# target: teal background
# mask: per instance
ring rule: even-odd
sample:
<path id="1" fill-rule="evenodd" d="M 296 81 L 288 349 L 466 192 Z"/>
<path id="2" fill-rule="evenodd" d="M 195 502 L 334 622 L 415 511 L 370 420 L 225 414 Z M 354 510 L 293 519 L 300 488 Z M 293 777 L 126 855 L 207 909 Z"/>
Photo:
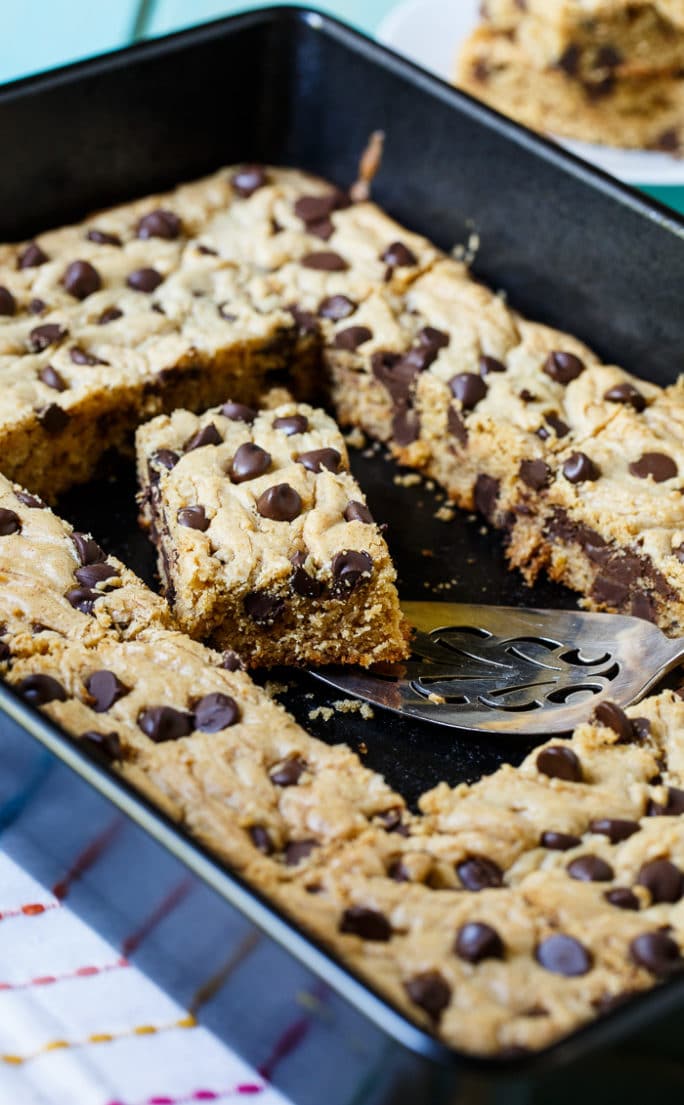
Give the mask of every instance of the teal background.
<path id="1" fill-rule="evenodd" d="M 2 30 L 0 36 L 0 84 L 72 61 L 118 48 L 143 38 L 160 35 L 241 11 L 267 5 L 241 0 L 0 0 Z M 397 4 L 396 0 L 319 0 L 312 5 L 336 15 L 372 36 L 387 12 Z M 684 187 L 644 188 L 652 196 L 684 213 Z"/>

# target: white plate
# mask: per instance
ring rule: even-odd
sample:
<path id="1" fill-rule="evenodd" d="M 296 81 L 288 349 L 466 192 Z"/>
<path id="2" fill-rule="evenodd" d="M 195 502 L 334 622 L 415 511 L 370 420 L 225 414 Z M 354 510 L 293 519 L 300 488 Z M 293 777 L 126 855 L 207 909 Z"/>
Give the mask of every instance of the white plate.
<path id="1" fill-rule="evenodd" d="M 377 36 L 380 41 L 445 80 L 450 80 L 454 70 L 456 56 L 461 43 L 479 22 L 479 0 L 404 0 L 387 15 L 379 27 Z M 684 160 L 653 151 L 625 150 L 561 139 L 562 144 L 574 153 L 614 176 L 629 183 L 645 185 L 684 186 Z"/>

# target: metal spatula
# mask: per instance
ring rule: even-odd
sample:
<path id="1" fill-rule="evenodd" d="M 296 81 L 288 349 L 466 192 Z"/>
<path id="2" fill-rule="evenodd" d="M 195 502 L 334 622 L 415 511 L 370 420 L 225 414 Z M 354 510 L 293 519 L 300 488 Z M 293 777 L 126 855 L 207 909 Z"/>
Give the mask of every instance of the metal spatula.
<path id="1" fill-rule="evenodd" d="M 684 658 L 684 640 L 671 640 L 652 624 L 632 616 L 430 602 L 404 602 L 401 607 L 415 630 L 410 661 L 367 669 L 339 667 L 320 669 L 311 674 L 342 692 L 405 715 L 459 729 L 493 733 L 542 735 L 568 731 L 589 717 L 598 703 L 607 698 L 623 707 L 639 700 L 662 676 Z"/>

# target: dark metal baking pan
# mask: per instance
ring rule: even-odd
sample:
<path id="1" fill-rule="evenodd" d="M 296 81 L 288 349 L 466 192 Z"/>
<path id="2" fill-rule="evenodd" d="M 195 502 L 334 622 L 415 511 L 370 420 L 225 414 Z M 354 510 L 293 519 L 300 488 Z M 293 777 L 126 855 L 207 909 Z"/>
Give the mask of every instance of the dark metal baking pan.
<path id="1" fill-rule="evenodd" d="M 359 153 L 373 128 L 387 131 L 386 152 L 373 194 L 398 218 L 448 248 L 476 233 L 481 241 L 474 270 L 532 317 L 570 329 L 605 356 L 658 383 L 675 379 L 684 342 L 684 221 L 325 16 L 296 8 L 276 8 L 223 21 L 1 89 L 0 122 L 5 167 L 0 176 L 0 239 L 17 239 L 109 204 L 193 178 L 222 164 L 247 159 L 303 166 L 343 184 L 353 180 Z M 0 706 L 9 716 L 1 731 L 6 848 L 49 885 L 74 868 L 77 855 L 107 819 L 121 818 L 116 844 L 70 884 L 69 901 L 115 942 L 124 943 L 163 898 L 167 881 L 186 880 L 189 888 L 177 908 L 185 929 L 161 926 L 132 948 L 131 956 L 186 1004 L 225 963 L 236 939 L 248 948 L 214 998 L 200 1003 L 197 1016 L 302 1105 L 436 1105 L 476 1100 L 563 1100 L 605 1075 L 622 1098 L 682 1085 L 676 1030 L 668 1058 L 668 1029 L 684 1011 L 684 980 L 660 986 L 536 1056 L 483 1061 L 454 1053 L 413 1025 L 280 914 L 6 688 L 0 687 Z M 565 606 L 576 598 L 547 582 L 530 589 L 505 568 L 500 538 L 463 514 L 448 523 L 437 520 L 438 492 L 395 484 L 396 467 L 381 454 L 352 459 L 376 516 L 389 523 L 388 535 L 405 598 L 429 598 L 431 586 L 449 584 L 441 598 Z M 435 782 L 472 780 L 524 755 L 530 744 L 439 730 L 380 714 L 367 722 L 336 713 L 329 722 L 309 719 L 310 710 L 335 698 L 304 674 L 286 673 L 286 703 L 309 730 L 329 743 L 345 739 L 411 801 Z M 133 474 L 129 463 L 115 460 L 99 479 L 64 496 L 59 510 L 153 583 L 152 551 L 136 527 Z"/>

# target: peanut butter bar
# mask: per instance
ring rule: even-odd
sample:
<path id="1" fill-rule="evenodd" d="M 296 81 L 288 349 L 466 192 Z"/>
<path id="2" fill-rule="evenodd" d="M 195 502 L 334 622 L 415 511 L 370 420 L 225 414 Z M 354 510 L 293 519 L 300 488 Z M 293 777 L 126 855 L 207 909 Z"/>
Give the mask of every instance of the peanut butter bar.
<path id="1" fill-rule="evenodd" d="M 259 412 L 231 401 L 200 416 L 181 410 L 154 420 L 137 430 L 137 450 L 143 520 L 158 551 L 160 576 L 179 625 L 193 637 L 213 640 L 217 646 L 234 648 L 250 665 L 345 662 L 367 663 L 401 658 L 407 653 L 407 630 L 399 610 L 394 571 L 385 542 L 351 473 L 344 441 L 333 420 L 321 410 L 292 402 Z"/>

